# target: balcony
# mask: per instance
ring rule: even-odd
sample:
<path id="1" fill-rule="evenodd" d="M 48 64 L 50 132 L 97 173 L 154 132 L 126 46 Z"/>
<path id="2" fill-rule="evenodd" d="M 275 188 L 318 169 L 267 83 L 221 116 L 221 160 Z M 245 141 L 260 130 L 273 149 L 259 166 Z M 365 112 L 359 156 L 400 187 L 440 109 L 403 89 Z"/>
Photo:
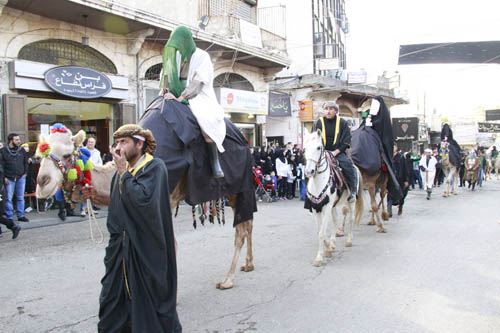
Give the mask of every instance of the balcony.
<path id="1" fill-rule="evenodd" d="M 220 35 L 228 39 L 237 41 L 257 47 L 263 48 L 270 53 L 277 53 L 286 54 L 286 40 L 285 29 L 286 25 L 285 10 L 284 6 L 261 8 L 251 5 L 241 0 L 199 0 L 199 17 L 206 16 L 210 17 L 210 21 L 205 31 Z M 251 42 L 247 41 L 251 38 Z"/>

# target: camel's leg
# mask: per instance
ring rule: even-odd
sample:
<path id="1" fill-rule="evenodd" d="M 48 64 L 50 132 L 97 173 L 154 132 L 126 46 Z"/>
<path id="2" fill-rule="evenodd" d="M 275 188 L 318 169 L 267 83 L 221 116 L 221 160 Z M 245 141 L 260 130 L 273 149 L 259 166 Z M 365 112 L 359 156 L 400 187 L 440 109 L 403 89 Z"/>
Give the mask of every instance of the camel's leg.
<path id="1" fill-rule="evenodd" d="M 216 287 L 221 290 L 229 289 L 233 287 L 233 283 L 234 279 L 236 266 L 238 261 L 241 250 L 244 244 L 245 239 L 247 236 L 247 227 L 244 225 L 249 222 L 245 222 L 238 224 L 235 228 L 235 243 L 234 241 L 235 249 L 230 269 L 224 281 L 217 283 Z"/>
<path id="2" fill-rule="evenodd" d="M 242 271 L 249 272 L 254 270 L 253 260 L 252 239 L 253 224 L 253 220 L 248 220 L 250 221 L 245 222 L 247 230 L 247 249 L 246 262 L 245 266 L 241 266 L 240 269 Z"/>
<path id="3" fill-rule="evenodd" d="M 344 206 L 342 209 L 342 215 L 343 217 L 342 222 L 339 226 L 336 232 L 336 236 L 338 237 L 342 237 L 344 236 L 344 232 L 345 224 L 347 218 L 348 212 L 348 208 Z"/>
<path id="4" fill-rule="evenodd" d="M 382 218 L 384 221 L 388 221 L 389 220 L 389 216 L 387 211 L 385 199 L 385 195 L 381 190 L 380 197 L 382 208 L 382 212 L 381 214 Z"/>
<path id="5" fill-rule="evenodd" d="M 378 211 L 378 206 L 376 200 L 376 195 L 375 186 L 371 186 L 369 189 L 370 198 L 371 200 L 372 212 L 375 217 L 377 226 L 377 232 L 386 232 L 381 219 L 379 216 Z"/>
<path id="6" fill-rule="evenodd" d="M 376 190 L 375 185 L 371 185 L 368 187 L 368 191 L 370 196 L 370 203 L 371 207 L 370 212 L 371 212 L 369 222 L 368 220 L 368 225 L 376 225 L 375 215 L 378 214 L 378 206 L 376 202 Z"/>

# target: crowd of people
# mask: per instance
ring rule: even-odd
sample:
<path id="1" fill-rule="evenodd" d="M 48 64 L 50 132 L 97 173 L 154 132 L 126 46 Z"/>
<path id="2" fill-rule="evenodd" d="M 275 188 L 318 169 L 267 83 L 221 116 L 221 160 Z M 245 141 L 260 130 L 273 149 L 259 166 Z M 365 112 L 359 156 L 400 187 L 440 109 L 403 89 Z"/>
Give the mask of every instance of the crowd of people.
<path id="1" fill-rule="evenodd" d="M 301 200 L 305 200 L 305 184 L 304 167 L 302 151 L 296 144 L 294 145 L 290 142 L 282 146 L 274 142 L 266 146 L 251 148 L 251 153 L 253 157 L 253 166 L 255 182 L 255 187 L 260 187 L 262 191 L 258 192 L 260 202 L 265 191 L 273 201 L 280 200 L 290 200 L 299 196 Z"/>

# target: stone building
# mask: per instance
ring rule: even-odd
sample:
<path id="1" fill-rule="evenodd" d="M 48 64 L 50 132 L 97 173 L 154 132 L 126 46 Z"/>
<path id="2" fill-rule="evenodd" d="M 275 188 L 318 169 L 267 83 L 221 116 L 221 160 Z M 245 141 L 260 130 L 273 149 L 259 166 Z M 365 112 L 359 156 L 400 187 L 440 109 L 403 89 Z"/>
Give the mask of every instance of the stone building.
<path id="1" fill-rule="evenodd" d="M 123 123 L 136 122 L 151 100 L 158 95 L 159 78 L 162 60 L 161 53 L 171 31 L 181 24 L 190 27 L 198 47 L 208 51 L 214 64 L 216 77 L 214 83 L 229 117 L 239 125 L 251 144 L 261 144 L 262 128 L 267 112 L 267 79 L 289 65 L 285 48 L 285 36 L 270 22 L 276 8 L 259 9 L 254 0 L 178 0 L 174 1 L 138 0 L 0 0 L 0 94 L 2 98 L 1 136 L 4 140 L 9 132 L 16 132 L 26 141 L 31 142 L 32 152 L 40 133 L 47 133 L 50 125 L 60 121 L 75 131 L 83 128 L 90 135 L 97 137 L 97 148 L 106 152 L 113 131 Z M 267 28 L 259 27 L 259 21 Z M 72 68 L 58 66 L 78 66 Z"/>

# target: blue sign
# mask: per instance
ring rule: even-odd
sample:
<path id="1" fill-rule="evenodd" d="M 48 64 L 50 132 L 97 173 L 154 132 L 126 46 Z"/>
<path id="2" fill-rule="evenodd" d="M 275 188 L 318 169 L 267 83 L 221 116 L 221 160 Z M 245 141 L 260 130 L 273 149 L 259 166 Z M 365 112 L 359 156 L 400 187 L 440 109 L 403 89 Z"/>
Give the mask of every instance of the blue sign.
<path id="1" fill-rule="evenodd" d="M 104 74 L 92 69 L 78 66 L 60 66 L 48 70 L 45 74 L 45 81 L 48 86 L 55 91 L 61 94 L 72 97 L 86 99 L 99 98 L 109 93 L 112 88 L 112 84 L 109 78 Z"/>

